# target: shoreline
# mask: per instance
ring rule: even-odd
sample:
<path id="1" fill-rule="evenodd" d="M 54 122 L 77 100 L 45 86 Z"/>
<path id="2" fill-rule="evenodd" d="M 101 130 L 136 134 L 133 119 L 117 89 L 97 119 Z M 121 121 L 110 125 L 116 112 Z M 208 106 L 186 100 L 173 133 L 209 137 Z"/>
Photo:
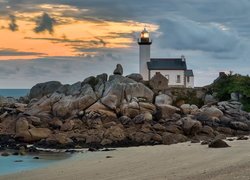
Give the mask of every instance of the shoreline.
<path id="1" fill-rule="evenodd" d="M 103 152 L 96 152 L 77 155 L 72 159 L 68 159 L 64 161 L 65 163 L 60 162 L 51 167 L 42 168 L 8 175 L 0 176 L 0 180 L 17 179 L 23 180 L 40 179 L 46 180 L 49 179 L 57 180 L 66 179 L 147 179 L 215 179 L 245 179 L 250 177 L 250 157 L 249 152 L 250 144 L 250 140 L 237 140 L 233 141 L 225 141 L 232 147 L 226 148 L 213 149 L 207 147 L 207 145 L 194 144 L 189 142 L 176 144 L 168 146 L 164 145 L 134 147 L 126 148 L 119 148 L 115 151 Z"/>

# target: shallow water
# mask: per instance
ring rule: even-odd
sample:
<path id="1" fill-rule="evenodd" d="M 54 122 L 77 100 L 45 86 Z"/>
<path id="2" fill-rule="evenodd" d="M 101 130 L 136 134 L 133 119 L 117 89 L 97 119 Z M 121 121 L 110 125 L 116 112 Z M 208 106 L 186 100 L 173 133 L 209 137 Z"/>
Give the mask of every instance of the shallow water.
<path id="1" fill-rule="evenodd" d="M 38 154 L 29 155 L 23 156 L 15 156 L 11 155 L 6 157 L 0 156 L 0 175 L 4 175 L 18 172 L 22 171 L 35 169 L 38 168 L 46 167 L 55 164 L 53 163 L 58 163 L 62 161 L 72 157 L 70 154 L 62 153 L 40 153 Z M 32 159 L 35 157 L 39 157 L 41 159 Z M 21 160 L 22 162 L 14 162 L 18 160 L 18 161 Z"/>

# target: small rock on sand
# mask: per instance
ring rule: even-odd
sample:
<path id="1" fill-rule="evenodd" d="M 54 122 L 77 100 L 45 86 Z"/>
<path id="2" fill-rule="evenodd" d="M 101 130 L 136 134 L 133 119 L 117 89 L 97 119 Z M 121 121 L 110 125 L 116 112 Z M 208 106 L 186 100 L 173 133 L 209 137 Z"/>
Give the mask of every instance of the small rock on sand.
<path id="1" fill-rule="evenodd" d="M 223 148 L 230 147 L 226 142 L 220 139 L 217 139 L 213 141 L 207 146 L 210 148 Z"/>

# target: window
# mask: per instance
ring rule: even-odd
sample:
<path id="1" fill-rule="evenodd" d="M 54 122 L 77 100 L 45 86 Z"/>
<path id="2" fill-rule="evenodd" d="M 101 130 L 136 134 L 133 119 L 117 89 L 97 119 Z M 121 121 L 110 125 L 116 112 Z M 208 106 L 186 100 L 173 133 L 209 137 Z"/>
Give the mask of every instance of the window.
<path id="1" fill-rule="evenodd" d="M 180 83 L 181 81 L 181 76 L 179 75 L 177 75 L 177 78 L 176 83 Z"/>
<path id="2" fill-rule="evenodd" d="M 189 84 L 190 80 L 190 77 L 188 75 L 187 77 L 187 81 Z"/>

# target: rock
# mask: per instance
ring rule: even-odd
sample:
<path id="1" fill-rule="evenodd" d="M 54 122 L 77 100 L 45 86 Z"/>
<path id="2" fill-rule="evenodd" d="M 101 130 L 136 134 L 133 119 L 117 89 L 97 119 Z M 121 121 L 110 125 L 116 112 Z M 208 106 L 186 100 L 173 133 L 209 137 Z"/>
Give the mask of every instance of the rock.
<path id="1" fill-rule="evenodd" d="M 249 138 L 245 136 L 240 136 L 236 139 L 239 140 L 248 140 Z"/>
<path id="2" fill-rule="evenodd" d="M 106 73 L 104 73 L 102 74 L 98 75 L 95 77 L 103 82 L 107 82 L 108 76 Z"/>
<path id="3" fill-rule="evenodd" d="M 171 133 L 178 134 L 183 134 L 182 128 L 180 126 L 176 125 L 169 125 L 167 126 L 166 127 L 166 131 Z"/>
<path id="4" fill-rule="evenodd" d="M 108 139 L 103 139 L 100 144 L 104 146 L 109 145 L 110 145 L 114 142 L 112 140 Z"/>
<path id="5" fill-rule="evenodd" d="M 118 103 L 118 99 L 116 95 L 110 95 L 103 97 L 100 101 L 101 103 L 112 110 L 113 110 L 115 111 L 117 107 Z"/>
<path id="6" fill-rule="evenodd" d="M 30 135 L 31 133 L 32 141 L 39 141 L 39 140 L 48 138 L 51 134 L 52 133 L 51 130 L 50 130 L 46 128 L 33 128 L 29 130 Z"/>
<path id="7" fill-rule="evenodd" d="M 153 128 L 157 131 L 166 131 L 166 127 L 165 127 L 162 125 L 158 123 L 154 125 L 153 124 Z"/>
<path id="8" fill-rule="evenodd" d="M 69 120 L 64 123 L 63 124 L 60 129 L 62 131 L 71 131 L 73 129 L 74 125 L 74 124 L 73 120 Z"/>
<path id="9" fill-rule="evenodd" d="M 46 143 L 48 143 L 50 145 L 56 146 L 57 144 L 66 145 L 73 143 L 72 139 L 69 138 L 66 134 L 62 133 L 58 133 L 56 134 L 52 134 L 46 139 Z"/>
<path id="10" fill-rule="evenodd" d="M 156 113 L 156 106 L 154 104 L 147 102 L 139 102 L 138 105 L 139 103 L 140 113 L 146 113 L 151 114 L 151 115 Z"/>
<path id="11" fill-rule="evenodd" d="M 118 142 L 124 140 L 126 136 L 125 135 L 124 130 L 122 129 L 118 126 L 113 126 L 109 128 L 109 130 L 108 128 L 104 134 L 104 136 L 105 138 L 110 140 L 114 142 Z"/>
<path id="12" fill-rule="evenodd" d="M 97 102 L 91 106 L 87 109 L 85 111 L 85 117 L 88 119 L 92 119 L 101 118 L 102 120 L 106 119 L 113 120 L 111 119 L 116 119 L 117 117 L 116 113 L 113 111 L 112 111 L 101 103 L 99 102 Z"/>
<path id="13" fill-rule="evenodd" d="M 6 97 L 0 96 L 0 107 L 9 107 L 14 104 L 17 103 L 17 100 L 11 97 Z"/>
<path id="14" fill-rule="evenodd" d="M 41 83 L 37 84 L 31 88 L 30 93 L 29 95 L 30 99 L 36 98 L 39 99 L 46 95 L 51 94 L 57 90 L 58 88 L 62 86 L 63 85 L 59 82 L 55 81 L 51 81 L 49 82 Z"/>
<path id="15" fill-rule="evenodd" d="M 20 113 L 26 112 L 25 111 L 27 108 L 27 104 L 19 103 L 15 103 L 14 106 L 15 107 L 17 112 Z"/>
<path id="16" fill-rule="evenodd" d="M 214 137 L 214 131 L 211 127 L 207 126 L 203 126 L 200 130 L 199 134 L 203 134 L 209 136 L 210 137 Z"/>
<path id="17" fill-rule="evenodd" d="M 126 116 L 123 116 L 119 118 L 119 121 L 124 125 L 128 125 L 132 123 L 132 119 Z"/>
<path id="18" fill-rule="evenodd" d="M 76 82 L 78 83 L 75 83 L 71 85 L 62 85 L 62 86 L 58 88 L 56 92 L 61 93 L 59 94 L 63 94 L 67 96 L 69 95 L 76 96 L 80 95 L 82 86 L 82 83 L 80 82 Z"/>
<path id="19" fill-rule="evenodd" d="M 158 134 L 154 134 L 152 137 L 152 140 L 158 142 L 158 143 L 162 143 L 162 136 Z"/>
<path id="20" fill-rule="evenodd" d="M 205 105 L 210 104 L 216 103 L 217 101 L 214 97 L 213 95 L 207 94 L 206 96 L 205 94 L 204 103 Z"/>
<path id="21" fill-rule="evenodd" d="M 233 130 L 231 128 L 227 127 L 217 127 L 216 130 L 221 133 L 224 134 L 229 135 L 233 135 Z"/>
<path id="22" fill-rule="evenodd" d="M 37 157 L 33 157 L 33 159 L 40 159 L 40 158 L 36 156 Z"/>
<path id="23" fill-rule="evenodd" d="M 136 124 L 143 124 L 141 123 L 152 121 L 153 118 L 151 114 L 147 112 L 147 113 L 140 114 L 138 115 L 134 118 L 133 118 L 132 122 L 134 122 Z"/>
<path id="24" fill-rule="evenodd" d="M 203 141 L 202 140 L 201 145 L 206 145 L 210 143 L 207 141 Z"/>
<path id="25" fill-rule="evenodd" d="M 86 109 L 96 102 L 97 98 L 92 88 L 89 84 L 85 84 L 82 88 L 81 92 L 82 90 L 81 96 L 77 97 L 69 96 L 62 96 L 60 100 L 53 105 L 53 115 L 57 117 L 59 117 L 66 118 L 78 114 L 76 113 L 80 111 Z"/>
<path id="26" fill-rule="evenodd" d="M 200 140 L 198 139 L 193 139 L 192 138 L 191 143 L 200 143 Z"/>
<path id="27" fill-rule="evenodd" d="M 26 147 L 22 146 L 19 148 L 19 150 L 18 154 L 20 154 L 22 156 L 26 155 Z"/>
<path id="28" fill-rule="evenodd" d="M 148 122 L 152 121 L 153 119 L 153 117 L 151 113 L 150 112 L 146 112 L 144 113 L 143 113 L 145 121 Z"/>
<path id="29" fill-rule="evenodd" d="M 233 92 L 232 94 L 231 92 L 231 100 L 234 101 L 239 101 L 240 99 L 240 94 L 238 93 Z"/>
<path id="30" fill-rule="evenodd" d="M 181 120 L 182 122 L 182 126 L 183 130 L 186 135 L 195 135 L 202 129 L 202 125 L 199 121 L 191 119 L 192 118 L 187 117 L 186 118 L 182 118 Z"/>
<path id="31" fill-rule="evenodd" d="M 222 140 L 227 138 L 226 135 L 222 134 L 217 134 L 219 135 L 216 135 L 214 139 L 221 139 Z"/>
<path id="32" fill-rule="evenodd" d="M 142 145 L 145 144 L 149 144 L 152 138 L 153 134 L 140 132 L 136 132 L 134 136 L 133 137 L 133 141 L 137 142 L 137 143 Z"/>
<path id="33" fill-rule="evenodd" d="M 198 106 L 192 104 L 190 107 L 190 113 L 191 115 L 195 115 L 199 113 L 200 112 Z"/>
<path id="34" fill-rule="evenodd" d="M 87 135 L 86 140 L 86 144 L 100 144 L 102 140 L 101 138 L 96 135 Z"/>
<path id="35" fill-rule="evenodd" d="M 133 98 L 138 98 L 145 99 L 145 103 L 146 102 L 152 103 L 153 102 L 154 94 L 151 89 L 148 88 L 148 87 L 141 83 L 128 83 L 130 84 L 126 84 L 124 92 L 125 94 L 126 99 L 130 102 L 131 102 Z"/>
<path id="36" fill-rule="evenodd" d="M 16 122 L 16 133 L 21 133 L 27 131 L 29 128 L 29 124 L 26 118 L 23 117 L 19 118 Z"/>
<path id="37" fill-rule="evenodd" d="M 186 115 L 191 113 L 191 108 L 190 104 L 182 104 L 180 107 L 180 108 L 184 115 L 185 113 Z"/>
<path id="38" fill-rule="evenodd" d="M 98 149 L 91 147 L 88 149 L 88 151 L 93 152 L 99 151 L 98 150 Z"/>
<path id="39" fill-rule="evenodd" d="M 2 122 L 9 114 L 6 110 L 4 113 L 0 115 L 0 122 Z"/>
<path id="40" fill-rule="evenodd" d="M 208 107 L 203 110 L 202 114 L 206 115 L 207 116 L 212 119 L 213 118 L 221 118 L 223 116 L 223 112 L 217 108 L 213 106 L 212 107 Z"/>
<path id="41" fill-rule="evenodd" d="M 23 160 L 16 160 L 13 162 L 23 162 Z"/>
<path id="42" fill-rule="evenodd" d="M 146 121 L 145 116 L 144 114 L 139 114 L 141 115 L 137 115 L 132 121 L 136 124 L 142 124 Z"/>
<path id="43" fill-rule="evenodd" d="M 220 139 L 217 139 L 213 141 L 207 146 L 210 148 L 225 148 L 230 147 L 226 142 Z"/>
<path id="44" fill-rule="evenodd" d="M 153 128 L 152 128 L 151 124 L 147 123 L 143 123 L 145 124 L 142 124 L 140 131 L 144 133 L 151 133 Z"/>
<path id="45" fill-rule="evenodd" d="M 133 101 L 129 103 L 123 103 L 121 106 L 121 114 L 124 116 L 126 116 L 130 118 L 133 118 L 140 114 L 140 108 L 138 103 L 139 102 Z"/>
<path id="46" fill-rule="evenodd" d="M 32 116 L 28 116 L 26 117 L 27 121 L 29 121 L 32 125 L 36 126 L 40 126 L 42 123 L 40 118 L 38 117 Z"/>
<path id="47" fill-rule="evenodd" d="M 180 112 L 180 109 L 176 107 L 169 105 L 163 104 L 161 105 L 157 105 L 158 111 L 158 119 L 167 119 L 172 117 L 176 112 Z"/>
<path id="48" fill-rule="evenodd" d="M 111 126 L 116 126 L 118 124 L 116 122 L 112 121 L 104 124 L 103 123 L 103 127 L 107 129 L 113 127 Z"/>
<path id="49" fill-rule="evenodd" d="M 7 152 L 4 152 L 0 155 L 2 156 L 6 156 L 4 157 L 11 155 Z"/>
<path id="50" fill-rule="evenodd" d="M 155 104 L 158 105 L 167 104 L 168 105 L 172 105 L 173 101 L 172 97 L 166 94 L 161 94 L 157 96 L 156 96 L 155 100 Z"/>
<path id="51" fill-rule="evenodd" d="M 105 90 L 110 88 L 111 87 L 116 84 L 123 83 L 121 84 L 135 83 L 137 82 L 129 78 L 125 77 L 121 75 L 110 75 L 108 80 L 106 84 L 105 82 Z"/>
<path id="52" fill-rule="evenodd" d="M 49 122 L 49 124 L 52 128 L 56 129 L 60 129 L 63 124 L 63 122 L 57 118 L 53 118 L 53 120 Z"/>
<path id="53" fill-rule="evenodd" d="M 131 74 L 126 76 L 126 77 L 131 79 L 137 82 L 142 82 L 143 80 L 143 78 L 141 74 L 138 74 L 135 73 Z"/>
<path id="54" fill-rule="evenodd" d="M 158 72 L 150 79 L 149 84 L 151 88 L 152 88 L 154 92 L 157 92 L 165 90 L 168 88 L 168 79 L 160 73 Z"/>
<path id="55" fill-rule="evenodd" d="M 101 118 L 97 118 L 93 119 L 87 119 L 87 124 L 90 129 L 97 129 L 101 128 L 103 124 Z"/>
<path id="56" fill-rule="evenodd" d="M 241 103 L 236 101 L 223 101 L 218 103 L 218 108 L 224 111 L 227 111 L 228 114 L 232 114 L 230 112 L 240 113 L 240 111 L 242 108 L 243 107 Z"/>
<path id="57" fill-rule="evenodd" d="M 113 73 L 115 75 L 123 75 L 123 68 L 121 64 L 117 64 L 116 68 Z"/>
<path id="58" fill-rule="evenodd" d="M 189 139 L 187 137 L 181 134 L 165 133 L 164 133 L 162 137 L 162 140 L 163 144 L 167 145 L 179 143 L 184 142 L 185 142 Z"/>
<path id="59" fill-rule="evenodd" d="M 231 129 L 232 128 L 237 130 L 248 131 L 249 129 L 248 125 L 242 122 L 234 121 L 232 122 L 230 122 Z"/>

